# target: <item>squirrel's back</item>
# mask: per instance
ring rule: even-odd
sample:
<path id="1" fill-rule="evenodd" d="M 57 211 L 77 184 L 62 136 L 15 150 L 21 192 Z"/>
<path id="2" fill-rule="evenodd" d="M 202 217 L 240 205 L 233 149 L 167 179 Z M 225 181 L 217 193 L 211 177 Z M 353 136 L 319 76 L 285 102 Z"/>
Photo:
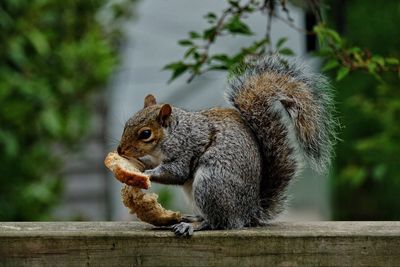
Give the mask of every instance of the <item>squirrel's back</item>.
<path id="1" fill-rule="evenodd" d="M 262 58 L 245 66 L 241 74 L 232 75 L 227 93 L 229 101 L 239 112 L 244 120 L 253 131 L 259 143 L 262 153 L 262 175 L 260 189 L 261 203 L 266 219 L 271 219 L 282 211 L 286 197 L 286 190 L 290 181 L 298 175 L 304 160 L 308 160 L 313 168 L 320 171 L 325 170 L 329 165 L 333 142 L 335 141 L 332 97 L 330 91 L 329 84 L 324 76 L 312 73 L 304 66 L 294 61 L 288 61 L 277 56 L 271 56 Z"/>

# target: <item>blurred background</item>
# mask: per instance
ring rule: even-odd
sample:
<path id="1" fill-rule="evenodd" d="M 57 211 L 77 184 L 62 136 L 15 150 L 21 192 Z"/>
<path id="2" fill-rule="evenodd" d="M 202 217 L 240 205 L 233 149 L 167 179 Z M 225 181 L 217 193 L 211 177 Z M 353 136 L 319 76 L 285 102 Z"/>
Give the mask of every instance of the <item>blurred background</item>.
<path id="1" fill-rule="evenodd" d="M 134 220 L 120 200 L 120 185 L 103 166 L 104 155 L 116 148 L 126 120 L 143 106 L 143 99 L 149 93 L 153 93 L 159 102 L 166 102 L 190 110 L 226 105 L 223 96 L 227 75 L 226 71 L 208 72 L 187 83 L 188 73 L 170 83 L 171 72 L 162 70 L 164 66 L 183 57 L 186 50 L 185 43 L 177 44 L 190 31 L 200 31 L 209 25 L 203 16 L 211 11 L 219 14 L 230 5 L 245 1 L 185 0 L 123 0 L 117 1 L 97 0 L 87 1 L 65 0 L 1 0 L 0 8 L 0 221 L 64 220 Z M 324 20 L 338 35 L 339 41 L 358 45 L 364 50 L 348 52 L 368 59 L 367 71 L 344 67 L 323 57 L 323 47 L 315 35 L 310 34 L 318 19 L 306 1 L 285 1 L 285 10 L 276 1 L 269 38 L 275 42 L 287 38 L 282 54 L 299 56 L 317 71 L 323 69 L 332 80 L 337 106 L 337 114 L 341 125 L 334 163 L 329 174 L 320 176 L 307 169 L 291 186 L 289 210 L 277 220 L 400 220 L 400 71 L 399 65 L 400 51 L 400 1 L 390 0 L 380 3 L 372 0 L 326 1 L 320 3 Z M 232 53 L 265 35 L 267 17 L 261 13 L 253 13 L 244 18 L 253 35 L 227 36 L 214 43 L 212 53 Z M 154 185 L 152 189 L 159 194 L 159 200 L 165 207 L 190 213 L 180 189 L 170 186 Z M 290 13 L 290 20 L 281 18 Z"/>

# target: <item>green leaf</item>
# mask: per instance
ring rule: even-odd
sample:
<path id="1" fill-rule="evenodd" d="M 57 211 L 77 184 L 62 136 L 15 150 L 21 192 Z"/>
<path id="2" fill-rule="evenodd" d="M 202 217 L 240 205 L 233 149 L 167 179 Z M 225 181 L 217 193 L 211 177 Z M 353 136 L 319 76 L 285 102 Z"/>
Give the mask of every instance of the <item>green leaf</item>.
<path id="1" fill-rule="evenodd" d="M 49 108 L 45 110 L 44 110 L 41 115 L 41 122 L 44 128 L 54 137 L 59 136 L 61 132 L 62 128 L 61 124 L 61 120 L 60 116 L 55 108 Z"/>
<path id="2" fill-rule="evenodd" d="M 224 25 L 224 28 L 228 30 L 230 33 L 234 34 L 251 35 L 253 34 L 248 25 L 243 22 L 238 15 L 231 17 L 228 22 Z"/>
<path id="3" fill-rule="evenodd" d="M 327 28 L 325 28 L 327 35 L 330 36 L 335 43 L 340 44 L 342 43 L 342 40 L 339 34 L 335 31 L 331 29 Z"/>
<path id="4" fill-rule="evenodd" d="M 190 48 L 185 52 L 184 57 L 185 59 L 189 57 L 189 56 L 195 52 L 196 52 L 197 48 L 196 47 L 192 47 Z"/>
<path id="5" fill-rule="evenodd" d="M 189 34 L 190 38 L 192 39 L 196 39 L 201 38 L 201 34 L 199 34 L 199 33 L 194 31 L 190 31 Z"/>
<path id="6" fill-rule="evenodd" d="M 228 66 L 224 65 L 212 65 L 207 69 L 210 70 L 227 70 L 229 69 Z"/>
<path id="7" fill-rule="evenodd" d="M 279 39 L 276 44 L 276 48 L 279 50 L 288 39 L 289 38 L 283 37 Z"/>
<path id="8" fill-rule="evenodd" d="M 338 63 L 337 59 L 331 59 L 323 66 L 322 71 L 327 71 L 332 69 L 338 66 L 339 66 L 339 61 Z"/>
<path id="9" fill-rule="evenodd" d="M 170 70 L 172 71 L 172 75 L 169 81 L 167 82 L 171 82 L 180 76 L 187 70 L 189 66 L 185 64 L 181 61 L 177 61 L 179 62 L 176 62 L 169 64 L 164 67 L 165 70 Z"/>
<path id="10" fill-rule="evenodd" d="M 340 36 L 337 32 L 332 29 L 329 28 L 322 24 L 321 24 L 314 26 L 313 30 L 317 35 L 320 41 L 324 43 L 325 43 L 327 39 L 331 39 L 336 45 L 341 46 L 343 42 Z"/>
<path id="11" fill-rule="evenodd" d="M 204 17 L 204 18 L 209 19 L 216 19 L 217 17 L 217 15 L 215 13 L 211 12 L 207 13 Z"/>
<path id="12" fill-rule="evenodd" d="M 193 58 L 197 61 L 199 60 L 201 56 L 200 57 L 200 53 L 196 50 L 191 54 L 193 54 Z"/>
<path id="13" fill-rule="evenodd" d="M 218 16 L 214 13 L 212 12 L 208 12 L 210 13 L 207 13 L 204 17 L 208 22 L 212 24 L 213 23 L 216 21 L 217 17 Z"/>
<path id="14" fill-rule="evenodd" d="M 206 40 L 214 41 L 216 33 L 216 27 L 211 27 L 209 28 L 205 30 L 204 29 L 203 35 L 203 39 Z"/>
<path id="15" fill-rule="evenodd" d="M 362 55 L 358 52 L 357 53 L 353 53 L 353 55 L 356 60 L 356 61 L 360 62 L 364 62 L 363 61 Z"/>
<path id="16" fill-rule="evenodd" d="M 400 63 L 399 59 L 395 58 L 387 58 L 385 59 L 388 64 L 395 65 L 400 64 Z"/>
<path id="17" fill-rule="evenodd" d="M 375 55 L 376 56 L 374 56 L 370 59 L 375 62 L 382 67 L 385 65 L 385 61 L 383 57 Z"/>
<path id="18" fill-rule="evenodd" d="M 353 53 L 361 53 L 362 52 L 361 48 L 357 47 L 350 47 L 352 48 L 348 49 L 348 52 Z"/>
<path id="19" fill-rule="evenodd" d="M 296 54 L 289 48 L 284 48 L 278 51 L 278 52 L 283 55 L 292 56 Z"/>
<path id="20" fill-rule="evenodd" d="M 339 81 L 343 79 L 349 74 L 350 70 L 349 68 L 345 67 L 341 66 L 343 67 L 340 67 L 337 73 L 336 77 L 336 81 Z"/>
<path id="21" fill-rule="evenodd" d="M 193 45 L 193 42 L 191 40 L 186 39 L 178 41 L 178 44 L 182 46 L 188 46 Z"/>
<path id="22" fill-rule="evenodd" d="M 225 54 L 215 54 L 217 55 L 212 55 L 214 56 L 210 57 L 210 61 L 214 60 L 225 63 L 229 62 L 230 60 L 229 56 Z"/>
<path id="23" fill-rule="evenodd" d="M 258 41 L 253 42 L 250 46 L 242 48 L 240 53 L 238 54 L 237 55 L 236 59 L 239 61 L 241 61 L 245 56 L 250 55 L 260 54 L 264 53 L 264 45 L 268 43 L 269 41 L 265 38 Z M 238 61 L 233 61 L 235 62 L 237 62 Z M 261 47 L 261 51 L 260 49 Z M 234 60 L 230 60 L 232 61 Z"/>
<path id="24" fill-rule="evenodd" d="M 30 41 L 37 52 L 41 55 L 43 55 L 49 51 L 49 45 L 47 41 L 46 37 L 44 34 L 37 30 L 32 30 L 34 31 L 30 31 L 27 35 L 27 37 Z"/>
<path id="25" fill-rule="evenodd" d="M 371 61 L 367 66 L 369 73 L 373 74 L 377 74 L 376 73 L 377 64 Z"/>
<path id="26" fill-rule="evenodd" d="M 238 8 L 241 7 L 239 5 L 239 1 L 237 0 L 230 0 L 228 1 L 231 6 Z"/>

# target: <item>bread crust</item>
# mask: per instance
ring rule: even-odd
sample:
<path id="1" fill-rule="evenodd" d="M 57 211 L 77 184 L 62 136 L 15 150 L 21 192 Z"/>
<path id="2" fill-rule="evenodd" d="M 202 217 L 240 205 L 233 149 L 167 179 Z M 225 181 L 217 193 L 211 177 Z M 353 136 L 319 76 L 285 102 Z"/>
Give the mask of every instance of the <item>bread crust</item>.
<path id="1" fill-rule="evenodd" d="M 119 155 L 115 152 L 110 152 L 105 159 L 104 162 L 107 168 L 111 170 L 119 181 L 128 185 L 144 189 L 149 189 L 151 184 L 149 176 L 142 173 L 144 169 L 144 165 L 138 160 L 132 159 L 127 159 Z"/>
<path id="2" fill-rule="evenodd" d="M 126 184 L 121 191 L 122 200 L 125 206 L 130 209 L 130 213 L 135 214 L 141 220 L 156 226 L 167 226 L 178 223 L 183 219 L 180 213 L 164 209 L 157 201 L 158 195 L 151 193 L 145 193 L 140 189 L 147 189 L 151 187 L 150 177 L 142 173 L 144 166 L 139 160 L 129 160 L 120 156 L 115 152 L 110 152 L 107 156 L 104 162 L 107 167 L 113 172 L 115 177 L 121 182 Z"/>
<path id="3" fill-rule="evenodd" d="M 164 209 L 157 201 L 158 196 L 154 193 L 145 193 L 137 187 L 128 186 L 126 185 L 121 191 L 121 195 L 123 202 L 126 207 L 130 209 L 130 213 L 136 214 L 138 218 L 142 221 L 149 223 L 156 226 L 167 226 L 178 223 L 183 219 L 180 213 L 169 210 Z"/>

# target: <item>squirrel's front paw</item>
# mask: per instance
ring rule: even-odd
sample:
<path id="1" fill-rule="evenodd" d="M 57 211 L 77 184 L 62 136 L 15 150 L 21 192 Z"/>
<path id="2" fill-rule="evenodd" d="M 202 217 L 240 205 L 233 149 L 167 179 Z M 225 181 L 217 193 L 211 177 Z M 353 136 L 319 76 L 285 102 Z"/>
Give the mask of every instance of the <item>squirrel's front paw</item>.
<path id="1" fill-rule="evenodd" d="M 193 235 L 194 229 L 193 225 L 189 223 L 183 222 L 176 224 L 172 226 L 172 230 L 173 230 L 176 236 L 181 237 L 189 237 Z"/>
<path id="2" fill-rule="evenodd" d="M 156 168 L 147 170 L 144 171 L 144 174 L 148 175 L 150 178 L 151 179 L 153 178 L 151 177 L 160 176 L 161 172 L 159 168 L 157 166 Z"/>
<path id="3" fill-rule="evenodd" d="M 158 166 L 158 164 L 157 164 L 148 156 L 142 156 L 144 157 L 140 157 L 139 159 L 145 166 L 145 170 L 149 170 L 154 168 Z"/>

